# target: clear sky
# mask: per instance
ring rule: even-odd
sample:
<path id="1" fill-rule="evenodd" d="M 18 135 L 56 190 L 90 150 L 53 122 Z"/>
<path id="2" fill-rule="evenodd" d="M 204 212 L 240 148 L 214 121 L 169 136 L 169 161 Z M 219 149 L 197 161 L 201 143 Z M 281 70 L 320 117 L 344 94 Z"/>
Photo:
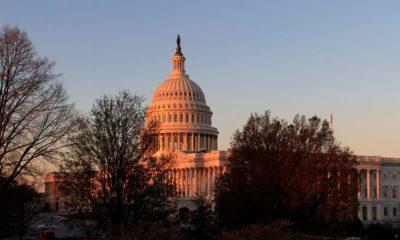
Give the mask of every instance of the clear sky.
<path id="1" fill-rule="evenodd" d="M 104 94 L 114 94 L 123 89 L 146 96 L 149 102 L 157 85 L 166 79 L 171 69 L 171 58 L 175 50 L 176 34 L 181 34 L 183 52 L 186 58 L 186 69 L 191 78 L 202 87 L 209 105 L 214 113 L 213 124 L 220 130 L 219 143 L 221 149 L 227 149 L 233 132 L 244 124 L 250 113 L 270 110 L 273 115 L 290 120 L 298 113 L 309 116 L 316 115 L 328 119 L 333 112 L 336 136 L 342 145 L 349 146 L 358 154 L 400 157 L 400 1 L 311 1 L 232 1 L 162 1 L 128 1 L 90 0 L 38 1 L 3 0 L 0 6 L 0 24 L 16 25 L 27 32 L 39 54 L 56 61 L 56 72 L 62 73 L 62 79 L 71 99 L 82 112 L 88 111 L 96 98 Z"/>

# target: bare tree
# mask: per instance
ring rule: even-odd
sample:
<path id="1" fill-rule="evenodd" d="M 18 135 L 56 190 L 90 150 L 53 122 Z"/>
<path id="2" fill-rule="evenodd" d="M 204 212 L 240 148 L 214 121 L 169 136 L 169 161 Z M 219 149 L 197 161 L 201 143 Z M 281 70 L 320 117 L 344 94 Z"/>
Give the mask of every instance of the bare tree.
<path id="1" fill-rule="evenodd" d="M 38 56 L 26 33 L 15 27 L 4 26 L 0 34 L 0 176 L 6 177 L 10 183 L 22 174 L 33 174 L 34 160 L 40 159 L 49 160 L 55 157 L 66 145 L 66 137 L 73 129 L 75 125 L 72 115 L 72 105 L 67 102 L 68 98 L 61 84 L 57 81 L 58 75 L 53 73 L 54 62 Z"/>
<path id="2" fill-rule="evenodd" d="M 73 144 L 70 148 L 70 154 L 63 169 L 64 180 L 60 187 L 60 191 L 64 194 L 75 207 L 90 207 L 92 216 L 100 223 L 104 224 L 102 229 L 106 230 L 107 235 L 118 236 L 132 230 L 134 225 L 148 221 L 153 222 L 163 218 L 169 212 L 164 210 L 170 208 L 168 198 L 171 189 L 166 184 L 165 172 L 170 165 L 170 157 L 153 158 L 153 152 L 154 141 L 156 134 L 156 126 L 148 126 L 144 129 L 145 115 L 145 109 L 142 105 L 144 98 L 122 92 L 114 97 L 105 96 L 96 101 L 88 118 L 82 118 L 82 127 L 79 134 L 71 140 Z"/>

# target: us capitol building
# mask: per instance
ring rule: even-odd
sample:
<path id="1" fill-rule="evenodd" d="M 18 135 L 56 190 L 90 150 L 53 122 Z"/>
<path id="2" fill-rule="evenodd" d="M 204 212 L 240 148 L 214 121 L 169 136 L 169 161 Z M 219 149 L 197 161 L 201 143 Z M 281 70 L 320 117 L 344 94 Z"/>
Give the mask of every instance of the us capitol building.
<path id="1" fill-rule="evenodd" d="M 179 36 L 178 36 L 176 52 L 172 59 L 172 71 L 167 80 L 161 83 L 155 91 L 150 105 L 146 113 L 146 126 L 153 122 L 158 123 L 157 138 L 157 151 L 154 155 L 172 154 L 174 158 L 174 165 L 168 172 L 168 178 L 176 183 L 176 195 L 178 209 L 187 208 L 191 210 L 195 208 L 192 200 L 200 196 L 210 199 L 212 198 L 215 181 L 219 174 L 224 171 L 229 157 L 229 151 L 218 151 L 218 130 L 212 126 L 212 112 L 206 101 L 204 93 L 199 86 L 189 78 L 185 71 L 185 59 L 181 49 Z M 360 188 L 358 196 L 360 201 L 359 212 L 359 217 L 364 223 L 385 222 L 400 222 L 400 158 L 385 158 L 377 156 L 356 156 L 359 163 L 357 167 L 360 174 Z M 49 208 L 58 211 L 64 211 L 62 197 L 57 193 L 56 186 L 62 180 L 57 174 L 51 173 L 45 176 L 45 187 L 46 203 Z"/>
<path id="2" fill-rule="evenodd" d="M 199 86 L 193 81 L 189 77 L 185 72 L 185 57 L 183 56 L 180 44 L 180 38 L 178 35 L 176 52 L 172 59 L 172 71 L 167 80 L 161 83 L 155 91 L 150 105 L 146 113 L 146 126 L 154 122 L 158 124 L 157 129 L 157 156 L 172 154 L 174 157 L 174 164 L 167 177 L 175 182 L 177 187 L 177 200 L 178 207 L 186 207 L 191 210 L 195 207 L 190 200 L 200 196 L 207 198 L 212 198 L 215 181 L 219 174 L 223 171 L 228 159 L 229 151 L 218 151 L 218 130 L 212 126 L 212 112 L 206 102 L 205 95 Z"/>

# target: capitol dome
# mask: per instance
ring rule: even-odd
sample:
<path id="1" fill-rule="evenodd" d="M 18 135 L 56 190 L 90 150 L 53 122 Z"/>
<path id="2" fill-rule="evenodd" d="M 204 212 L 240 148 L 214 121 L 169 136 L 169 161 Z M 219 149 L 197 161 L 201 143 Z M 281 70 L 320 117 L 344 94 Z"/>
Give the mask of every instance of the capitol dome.
<path id="1" fill-rule="evenodd" d="M 172 58 L 173 67 L 172 72 L 166 80 L 160 84 L 154 93 L 151 103 L 146 113 L 146 123 L 157 122 L 159 127 L 158 132 L 159 137 L 158 142 L 158 149 L 162 151 L 167 150 L 196 151 L 209 151 L 217 149 L 217 142 L 218 132 L 216 128 L 212 127 L 212 113 L 207 103 L 203 92 L 199 86 L 193 81 L 189 77 L 185 72 L 185 58 L 182 53 L 180 43 L 180 39 L 178 35 L 176 54 Z"/>

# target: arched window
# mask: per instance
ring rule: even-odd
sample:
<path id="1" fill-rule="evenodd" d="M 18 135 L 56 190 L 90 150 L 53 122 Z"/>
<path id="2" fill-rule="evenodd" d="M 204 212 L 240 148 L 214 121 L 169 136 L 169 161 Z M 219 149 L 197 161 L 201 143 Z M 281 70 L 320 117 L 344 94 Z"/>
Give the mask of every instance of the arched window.
<path id="1" fill-rule="evenodd" d="M 172 117 L 171 114 L 168 114 L 168 122 L 171 122 L 172 121 Z"/>

